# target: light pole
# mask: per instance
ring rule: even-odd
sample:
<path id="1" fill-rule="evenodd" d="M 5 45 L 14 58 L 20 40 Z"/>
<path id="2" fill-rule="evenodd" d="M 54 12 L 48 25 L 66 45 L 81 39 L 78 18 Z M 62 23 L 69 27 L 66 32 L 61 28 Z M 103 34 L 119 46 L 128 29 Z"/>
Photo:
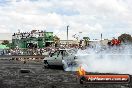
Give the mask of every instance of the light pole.
<path id="1" fill-rule="evenodd" d="M 67 27 L 67 42 L 68 40 L 68 36 L 69 28 L 69 24 Z"/>
<path id="2" fill-rule="evenodd" d="M 68 36 L 69 28 L 69 24 L 67 27 L 67 46 L 68 44 Z"/>
<path id="3" fill-rule="evenodd" d="M 82 43 L 82 37 L 81 39 L 82 35 L 82 32 L 79 32 L 79 39 L 80 37 L 79 41 L 81 43 L 79 43 L 81 47 Z"/>
<path id="4" fill-rule="evenodd" d="M 79 32 L 79 35 L 81 41 L 82 39 L 82 32 Z"/>
<path id="5" fill-rule="evenodd" d="M 101 34 L 101 42 L 102 40 L 102 32 Z"/>

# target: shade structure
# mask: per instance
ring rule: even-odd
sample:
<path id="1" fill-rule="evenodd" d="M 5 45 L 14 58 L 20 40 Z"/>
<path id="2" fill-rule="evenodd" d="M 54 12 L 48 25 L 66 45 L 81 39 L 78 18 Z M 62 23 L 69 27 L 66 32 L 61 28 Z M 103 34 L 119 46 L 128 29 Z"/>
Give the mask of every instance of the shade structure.
<path id="1" fill-rule="evenodd" d="M 0 49 L 8 49 L 10 48 L 5 45 L 0 44 Z"/>

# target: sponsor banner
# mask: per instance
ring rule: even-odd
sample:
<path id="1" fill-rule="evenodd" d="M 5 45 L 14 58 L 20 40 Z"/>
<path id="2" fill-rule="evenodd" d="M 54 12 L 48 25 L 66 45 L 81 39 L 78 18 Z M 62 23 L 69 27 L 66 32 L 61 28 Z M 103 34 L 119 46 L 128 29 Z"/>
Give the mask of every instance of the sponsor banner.
<path id="1" fill-rule="evenodd" d="M 129 83 L 131 79 L 130 80 L 130 75 L 84 75 L 85 79 L 86 82 L 93 83 Z"/>

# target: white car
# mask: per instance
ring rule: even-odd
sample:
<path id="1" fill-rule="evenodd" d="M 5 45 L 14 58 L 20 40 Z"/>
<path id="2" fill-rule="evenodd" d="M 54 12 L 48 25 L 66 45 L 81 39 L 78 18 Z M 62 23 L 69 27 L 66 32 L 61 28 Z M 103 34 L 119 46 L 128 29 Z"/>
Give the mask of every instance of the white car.
<path id="1" fill-rule="evenodd" d="M 48 57 L 47 57 L 43 60 L 44 64 L 45 69 L 46 68 L 52 66 L 63 66 L 63 69 L 65 69 L 65 65 L 70 66 L 71 65 L 75 65 L 76 64 L 75 61 L 77 58 L 75 55 L 76 51 L 72 49 L 60 49 L 58 50 L 53 53 Z"/>

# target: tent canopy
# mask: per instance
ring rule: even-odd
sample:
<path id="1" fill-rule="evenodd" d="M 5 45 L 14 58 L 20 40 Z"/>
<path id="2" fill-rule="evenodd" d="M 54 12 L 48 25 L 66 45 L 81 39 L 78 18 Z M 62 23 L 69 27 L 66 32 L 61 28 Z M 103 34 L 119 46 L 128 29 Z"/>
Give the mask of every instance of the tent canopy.
<path id="1" fill-rule="evenodd" d="M 8 49 L 10 48 L 5 45 L 0 44 L 0 49 Z"/>

